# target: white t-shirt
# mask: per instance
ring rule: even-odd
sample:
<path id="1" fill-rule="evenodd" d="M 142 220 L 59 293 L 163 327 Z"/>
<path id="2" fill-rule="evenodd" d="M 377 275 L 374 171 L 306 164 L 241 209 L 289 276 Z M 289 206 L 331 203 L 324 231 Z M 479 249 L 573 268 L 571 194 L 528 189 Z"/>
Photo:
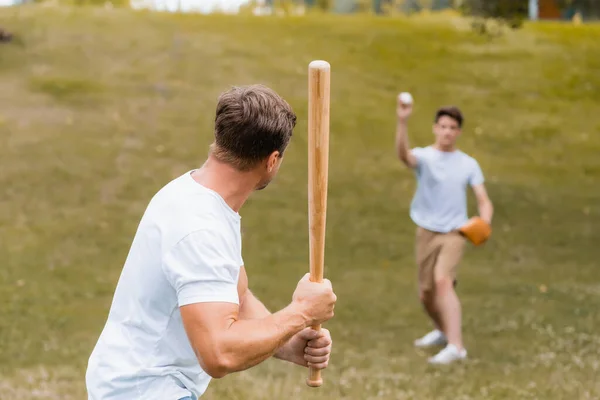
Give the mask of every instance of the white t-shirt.
<path id="1" fill-rule="evenodd" d="M 417 188 L 411 204 L 410 217 L 417 225 L 429 230 L 446 233 L 458 228 L 468 220 L 466 191 L 467 185 L 474 186 L 484 182 L 483 174 L 477 161 L 472 157 L 459 150 L 444 152 L 429 146 L 424 148 L 418 147 L 411 150 L 417 161 L 417 166 L 415 170 L 417 181 Z"/>
<path id="2" fill-rule="evenodd" d="M 88 362 L 86 382 L 89 400 L 177 400 L 187 396 L 202 396 L 212 378 L 201 369 L 183 326 L 179 306 L 199 302 L 227 302 L 239 304 L 237 288 L 239 274 L 243 262 L 241 252 L 240 216 L 215 192 L 194 181 L 190 171 L 166 184 L 151 200 L 141 220 L 117 286 L 106 324 Z"/>

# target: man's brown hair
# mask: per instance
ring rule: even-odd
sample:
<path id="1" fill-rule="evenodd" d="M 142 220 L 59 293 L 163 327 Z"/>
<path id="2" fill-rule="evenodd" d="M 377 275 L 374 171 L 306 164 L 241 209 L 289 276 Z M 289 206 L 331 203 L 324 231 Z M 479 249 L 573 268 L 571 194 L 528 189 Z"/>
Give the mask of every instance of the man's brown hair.
<path id="1" fill-rule="evenodd" d="M 215 126 L 215 141 L 211 147 L 212 154 L 219 160 L 229 164 L 240 170 L 245 171 L 254 167 L 276 150 L 283 154 L 291 138 L 293 130 L 296 124 L 296 116 L 289 104 L 273 90 L 263 85 L 251 85 L 247 86 L 234 87 L 220 95 L 216 109 Z"/>
<path id="2" fill-rule="evenodd" d="M 464 118 L 461 112 L 458 107 L 452 106 L 446 106 L 438 109 L 435 115 L 435 119 L 434 120 L 436 124 L 442 116 L 447 116 L 455 120 L 458 124 L 460 129 L 463 124 Z"/>

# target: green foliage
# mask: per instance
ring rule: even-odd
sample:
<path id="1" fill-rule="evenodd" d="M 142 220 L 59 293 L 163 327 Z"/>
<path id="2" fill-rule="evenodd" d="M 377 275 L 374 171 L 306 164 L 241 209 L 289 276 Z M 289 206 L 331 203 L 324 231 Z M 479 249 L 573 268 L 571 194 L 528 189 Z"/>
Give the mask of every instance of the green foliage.
<path id="1" fill-rule="evenodd" d="M 586 19 L 595 19 L 600 18 L 600 1 L 596 0 L 557 0 L 558 5 L 565 10 L 569 10 L 571 15 L 578 12 Z"/>
<path id="2" fill-rule="evenodd" d="M 475 32 L 489 37 L 498 36 L 502 34 L 504 28 L 517 29 L 521 27 L 528 14 L 528 2 L 524 0 L 463 0 L 458 7 L 464 14 L 473 17 L 472 27 Z"/>
<path id="3" fill-rule="evenodd" d="M 331 10 L 333 0 L 316 0 L 315 3 L 316 7 L 324 11 L 328 11 Z"/>
<path id="4" fill-rule="evenodd" d="M 524 0 L 463 0 L 460 6 L 464 12 L 470 15 L 488 18 L 496 18 L 508 20 L 518 19 L 522 19 L 526 17 L 528 12 L 528 1 Z"/>

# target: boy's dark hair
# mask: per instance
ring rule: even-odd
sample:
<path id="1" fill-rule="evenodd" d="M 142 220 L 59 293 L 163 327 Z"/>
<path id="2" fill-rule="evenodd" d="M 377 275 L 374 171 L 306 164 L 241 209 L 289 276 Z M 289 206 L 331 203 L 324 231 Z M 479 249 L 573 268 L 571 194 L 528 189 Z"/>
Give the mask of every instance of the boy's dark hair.
<path id="1" fill-rule="evenodd" d="M 229 164 L 242 171 L 250 170 L 276 150 L 283 154 L 291 138 L 293 130 L 296 124 L 296 116 L 290 105 L 273 90 L 263 85 L 252 85 L 240 87 L 234 87 L 219 96 L 216 110 L 214 135 L 216 140 L 211 146 L 211 152 L 219 160 Z"/>
<path id="2" fill-rule="evenodd" d="M 455 120 L 458 124 L 460 129 L 462 126 L 464 121 L 464 117 L 458 107 L 452 106 L 446 106 L 438 109 L 435 115 L 435 123 L 437 123 L 439 119 L 443 116 L 447 116 Z"/>

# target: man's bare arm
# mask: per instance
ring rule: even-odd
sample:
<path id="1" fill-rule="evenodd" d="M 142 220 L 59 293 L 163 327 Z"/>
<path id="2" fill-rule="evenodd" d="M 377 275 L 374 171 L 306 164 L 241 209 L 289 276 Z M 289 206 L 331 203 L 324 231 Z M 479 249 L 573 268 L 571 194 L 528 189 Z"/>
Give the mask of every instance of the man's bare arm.
<path id="1" fill-rule="evenodd" d="M 416 159 L 410 150 L 407 132 L 407 125 L 406 121 L 398 120 L 396 130 L 396 147 L 397 155 L 402 162 L 409 168 L 415 168 L 417 165 L 417 161 Z"/>
<path id="2" fill-rule="evenodd" d="M 333 305 L 336 299 L 332 291 L 330 282 L 326 280 L 324 284 L 308 282 L 308 273 L 299 284 L 291 304 L 282 310 L 266 316 L 252 319 L 240 319 L 240 306 L 232 303 L 197 303 L 184 306 L 180 308 L 185 329 L 202 368 L 212 377 L 220 378 L 230 373 L 245 370 L 258 364 L 272 356 L 297 333 L 318 321 L 325 321 L 333 317 Z M 255 308 L 256 304 L 246 292 L 243 305 L 245 316 L 258 316 L 261 312 L 260 308 Z"/>
<path id="3" fill-rule="evenodd" d="M 238 285 L 238 290 L 240 297 L 240 304 L 239 319 L 243 320 L 248 319 L 253 319 L 264 318 L 272 314 L 259 299 L 257 299 L 248 287 L 248 279 L 245 267 L 241 267 Z"/>
<path id="4" fill-rule="evenodd" d="M 407 121 L 412 111 L 412 104 L 406 105 L 401 102 L 398 97 L 397 104 L 397 112 L 396 135 L 395 143 L 397 156 L 408 168 L 415 168 L 417 165 L 417 160 L 410 150 L 408 135 Z"/>
<path id="5" fill-rule="evenodd" d="M 308 332 L 306 329 L 294 335 L 286 343 L 279 347 L 273 355 L 273 358 L 294 363 L 304 366 L 308 365 L 305 351 L 299 352 L 298 348 L 301 343 L 314 338 L 318 339 L 311 342 L 313 346 L 317 346 L 321 343 L 324 348 L 310 348 L 306 350 L 308 353 L 322 356 L 328 354 L 331 350 L 331 337 L 329 333 L 326 329 L 322 329 L 320 333 L 316 333 Z M 241 296 L 239 317 L 241 320 L 250 319 L 257 319 L 264 318 L 272 314 L 267 308 L 251 291 L 247 286 L 248 279 L 243 269 L 240 278 L 240 284 L 245 288 Z"/>
<path id="6" fill-rule="evenodd" d="M 240 319 L 244 320 L 249 319 L 257 319 L 264 318 L 272 314 L 266 307 L 259 299 L 255 297 L 253 293 L 248 289 L 245 294 L 240 306 Z"/>
<path id="7" fill-rule="evenodd" d="M 270 357 L 295 334 L 307 326 L 307 317 L 293 304 L 280 311 L 265 318 L 245 320 L 239 319 L 238 305 L 230 303 L 196 303 L 181 307 L 181 313 L 185 328 L 200 364 L 204 371 L 214 378 L 220 378 L 230 373 L 245 370 L 258 364 Z"/>
<path id="8" fill-rule="evenodd" d="M 494 210 L 493 209 L 493 205 L 488 195 L 484 184 L 473 185 L 473 190 L 476 197 L 479 215 L 483 220 L 490 224 L 492 220 Z"/>

